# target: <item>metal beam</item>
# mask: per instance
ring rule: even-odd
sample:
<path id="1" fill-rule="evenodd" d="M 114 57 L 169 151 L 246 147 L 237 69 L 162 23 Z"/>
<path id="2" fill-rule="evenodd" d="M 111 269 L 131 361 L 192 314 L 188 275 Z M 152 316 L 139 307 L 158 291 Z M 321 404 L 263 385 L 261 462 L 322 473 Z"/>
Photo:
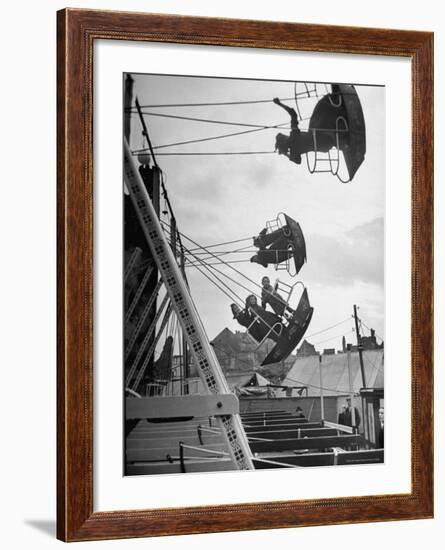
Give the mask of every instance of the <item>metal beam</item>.
<path id="1" fill-rule="evenodd" d="M 126 419 L 164 418 L 175 417 L 175 418 L 186 417 L 195 417 L 216 416 L 238 414 L 239 410 L 239 404 L 238 400 L 234 394 L 216 394 L 185 396 L 157 397 L 146 397 L 140 398 L 126 397 Z"/>

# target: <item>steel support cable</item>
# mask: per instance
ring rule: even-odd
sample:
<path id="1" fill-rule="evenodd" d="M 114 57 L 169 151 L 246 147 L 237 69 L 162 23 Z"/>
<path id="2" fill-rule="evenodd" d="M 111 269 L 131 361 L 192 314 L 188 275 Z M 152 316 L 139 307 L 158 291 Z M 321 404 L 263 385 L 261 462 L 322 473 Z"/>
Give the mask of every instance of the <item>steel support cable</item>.
<path id="1" fill-rule="evenodd" d="M 206 266 L 216 266 L 227 265 L 238 264 L 245 263 L 243 264 L 250 263 L 251 263 L 250 260 L 234 260 L 230 261 L 227 261 L 223 263 L 220 261 L 221 262 L 210 263 L 206 263 Z M 195 267 L 190 265 L 185 267 Z"/>
<path id="2" fill-rule="evenodd" d="M 232 293 L 232 298 L 225 292 L 226 296 L 229 296 L 232 301 L 234 295 L 235 297 L 234 301 L 241 305 L 244 305 L 244 301 L 237 293 L 211 270 L 208 267 L 204 262 L 200 262 L 200 267 L 205 270 L 219 282 L 222 286 L 228 290 L 229 294 Z M 214 283 L 217 287 L 224 292 L 221 287 Z M 194 267 L 199 267 L 196 263 Z M 190 258 L 188 261 L 190 262 Z"/>
<path id="3" fill-rule="evenodd" d="M 213 252 L 215 254 L 219 256 L 238 253 L 238 254 L 242 253 L 246 253 L 257 252 L 257 248 L 250 248 L 253 246 L 250 244 L 233 250 L 217 250 Z M 208 256 L 208 252 L 204 251 L 199 251 L 199 249 L 195 248 L 196 249 L 192 249 L 195 254 Z"/>
<path id="4" fill-rule="evenodd" d="M 160 179 L 163 196 L 171 216 L 173 220 L 175 218 L 165 185 L 164 180 L 165 177 L 163 172 L 159 166 L 156 159 L 144 117 L 142 113 L 138 99 L 137 97 L 135 101 L 137 112 L 139 116 L 142 128 L 142 134 L 147 141 L 149 147 L 144 150 L 150 151 L 153 163 L 160 173 L 161 178 Z M 179 244 L 182 249 L 182 242 L 179 236 Z"/>
<path id="5" fill-rule="evenodd" d="M 228 293 L 220 286 L 208 275 L 197 264 L 193 264 L 193 268 L 194 267 L 205 277 L 214 285 L 224 294 L 232 301 L 234 300 L 233 296 L 232 296 Z M 238 298 L 234 301 L 238 303 Z"/>
<path id="6" fill-rule="evenodd" d="M 188 261 L 210 280 L 213 284 L 219 288 L 222 292 L 232 300 L 233 300 L 233 296 L 237 298 L 235 300 L 242 304 L 243 300 L 237 295 L 235 291 L 223 281 L 214 273 L 202 262 L 196 258 L 194 259 L 201 263 L 197 264 L 195 263 L 188 257 Z M 233 295 L 232 297 L 226 292 L 212 279 L 203 273 L 201 268 L 205 270 L 212 276 L 222 285 Z"/>
<path id="7" fill-rule="evenodd" d="M 214 254 L 219 258 L 233 254 L 250 254 L 254 253 L 258 251 L 257 249 L 247 249 L 249 250 L 231 251 L 215 251 Z M 205 252 L 195 252 L 194 254 L 200 257 L 204 260 L 208 259 L 212 259 L 213 258 L 207 254 L 209 253 Z M 278 253 L 281 250 L 277 250 Z"/>
<path id="8" fill-rule="evenodd" d="M 139 347 L 138 351 L 126 377 L 126 386 L 129 386 L 130 382 L 133 377 L 137 367 L 137 365 L 142 357 L 142 356 L 149 341 L 155 331 L 157 323 L 167 303 L 168 299 L 168 293 L 164 297 L 162 302 L 144 337 L 144 338 Z M 125 357 L 127 360 L 128 356 Z M 153 295 L 156 296 L 156 294 Z"/>
<path id="9" fill-rule="evenodd" d="M 125 354 L 124 356 L 125 360 L 128 358 L 141 330 L 152 307 L 162 285 L 162 280 L 159 280 L 148 301 L 144 308 L 125 350 Z"/>
<path id="10" fill-rule="evenodd" d="M 152 158 L 153 164 L 158 168 L 159 168 L 153 149 L 146 124 L 144 118 L 142 114 L 140 105 L 139 104 L 138 98 L 136 97 L 135 101 L 137 112 L 139 116 L 142 127 L 142 133 L 145 138 L 146 139 L 149 146 L 147 150 L 149 150 Z"/>
<path id="11" fill-rule="evenodd" d="M 204 272 L 199 265 L 195 263 L 188 259 L 191 264 L 198 269 L 198 271 L 202 274 L 220 290 L 231 300 L 234 300 L 233 296 L 236 297 L 235 301 L 240 305 L 244 305 L 244 301 L 223 281 L 216 275 L 208 269 L 206 267 L 204 263 L 200 262 L 203 269 L 205 269 L 216 279 L 225 287 L 228 289 L 232 296 L 229 294 Z M 198 261 L 201 261 L 197 258 L 194 258 Z"/>
<path id="12" fill-rule="evenodd" d="M 128 322 L 141 297 L 145 287 L 153 272 L 153 267 L 149 266 L 146 270 L 144 276 L 137 289 L 132 301 L 129 306 L 127 311 L 125 315 L 125 321 L 124 319 L 125 324 Z"/>
<path id="13" fill-rule="evenodd" d="M 199 258 L 192 255 L 196 260 L 200 261 L 202 266 L 207 268 L 208 267 L 212 267 L 212 274 L 217 277 L 214 273 L 214 271 L 227 278 L 232 282 L 247 291 L 251 294 L 255 294 L 255 296 L 261 299 L 261 296 L 258 294 L 256 294 L 250 289 L 223 272 L 214 267 L 216 265 L 229 265 L 229 263 L 222 261 L 215 264 L 210 264 L 205 262 Z M 245 302 L 242 299 L 241 302 L 244 305 Z M 225 286 L 227 286 L 224 282 Z"/>
<path id="14" fill-rule="evenodd" d="M 238 126 L 243 127 L 255 128 L 260 129 L 277 128 L 290 125 L 288 121 L 282 123 L 272 124 L 256 124 L 240 122 L 227 121 L 211 119 L 206 119 L 193 117 L 173 115 L 162 113 L 145 112 L 147 111 L 141 113 L 142 115 L 147 116 L 151 116 L 163 118 L 176 119 L 188 121 L 222 125 Z"/>
<path id="15" fill-rule="evenodd" d="M 252 151 L 230 152 L 183 152 L 157 153 L 158 156 L 226 156 L 237 155 L 241 156 L 246 155 L 263 155 L 276 154 L 276 150 L 272 151 Z"/>
<path id="16" fill-rule="evenodd" d="M 206 248 L 213 248 L 219 246 L 223 246 L 229 244 L 233 244 L 249 240 L 252 240 L 253 237 L 247 237 L 245 238 L 224 242 L 222 243 L 218 243 L 210 245 L 206 245 Z M 201 247 L 195 247 L 197 248 L 193 248 L 189 249 L 190 252 L 194 252 L 196 250 L 201 250 Z"/>
<path id="17" fill-rule="evenodd" d="M 261 295 L 256 293 L 249 288 L 245 286 L 241 283 L 235 279 L 234 279 L 225 273 L 221 271 L 215 267 L 215 264 L 205 264 L 210 267 L 211 267 L 211 269 L 222 275 L 228 279 L 232 282 L 245 290 L 250 294 L 254 295 L 261 300 Z M 232 266 L 226 262 L 224 262 L 224 265 L 228 265 L 230 267 Z"/>
<path id="18" fill-rule="evenodd" d="M 151 108 L 156 108 L 187 107 L 217 106 L 242 105 L 253 104 L 268 103 L 272 103 L 274 99 L 265 99 L 263 100 L 246 100 L 242 101 L 222 102 L 206 102 L 194 103 L 172 104 L 160 104 L 142 105 L 140 109 Z M 291 101 L 295 98 L 284 98 L 280 101 Z M 131 108 L 126 111 L 135 112 L 134 107 L 129 107 Z"/>
<path id="19" fill-rule="evenodd" d="M 126 283 L 138 260 L 142 252 L 141 248 L 135 247 L 125 267 L 124 274 L 124 283 Z"/>
<path id="20" fill-rule="evenodd" d="M 216 256 L 204 246 L 201 246 L 195 241 L 183 233 L 180 234 L 187 240 L 191 242 L 197 247 L 205 251 L 208 251 L 209 255 L 214 257 L 218 260 L 220 259 Z M 229 264 L 229 268 L 233 270 L 239 275 L 243 277 L 256 286 L 261 289 L 263 287 L 248 277 L 240 271 L 232 266 L 230 265 Z M 220 260 L 226 265 L 228 265 L 224 260 Z M 226 273 L 222 275 L 226 276 Z"/>
<path id="21" fill-rule="evenodd" d="M 233 295 L 236 297 L 234 301 L 240 304 L 243 304 L 243 300 L 223 281 L 216 275 L 208 270 L 211 274 L 214 277 L 225 287 L 231 292 L 233 296 L 230 295 L 225 291 L 213 280 L 209 277 L 199 268 L 198 264 L 193 263 L 188 256 L 187 259 L 192 266 L 198 269 L 198 270 L 202 274 L 220 290 L 231 300 L 234 300 Z M 161 226 L 163 227 L 164 231 L 168 231 L 169 227 L 167 223 L 161 220 Z M 195 258 L 192 253 L 192 257 L 196 260 L 201 264 L 203 268 L 207 268 L 206 267 L 205 263 L 200 260 L 200 258 Z M 189 253 L 187 248 L 183 247 L 184 253 Z"/>
<path id="22" fill-rule="evenodd" d="M 215 251 L 214 254 L 218 256 L 219 260 L 222 256 L 226 256 L 232 254 L 242 254 L 242 253 L 251 255 L 252 253 L 254 254 L 258 253 L 258 249 L 243 249 L 245 250 L 222 251 Z M 202 255 L 200 259 L 206 260 L 213 259 L 205 252 L 196 252 L 195 255 Z M 291 251 L 288 249 L 273 249 L 273 252 L 285 252 L 289 253 Z M 233 261 L 227 260 L 226 263 L 239 263 Z M 238 260 L 244 262 L 249 260 Z M 220 259 L 218 263 L 223 263 Z"/>
<path id="23" fill-rule="evenodd" d="M 208 137 L 189 140 L 154 146 L 153 149 L 157 151 L 160 149 L 176 146 L 186 145 L 190 144 L 199 143 L 216 140 L 238 136 L 249 134 L 273 128 L 281 128 L 278 126 L 274 127 L 266 127 L 256 128 L 252 130 L 248 130 L 237 132 L 233 132 L 225 134 L 221 134 L 216 136 L 208 136 Z M 137 155 L 137 154 L 146 152 L 150 149 L 147 148 L 143 148 L 132 151 L 132 155 Z"/>
<path id="24" fill-rule="evenodd" d="M 195 254 L 185 247 L 183 247 L 185 253 L 191 255 L 194 260 L 198 261 L 203 268 L 207 268 L 207 264 L 200 258 L 194 255 Z M 243 303 L 243 302 L 229 286 L 225 282 L 220 279 L 214 273 L 210 273 L 222 284 L 231 292 Z M 166 233 L 169 231 L 170 227 L 167 223 L 161 220 L 161 225 Z M 199 267 L 190 260 L 190 256 L 186 256 L 186 259 L 195 267 Z"/>
<path id="25" fill-rule="evenodd" d="M 158 333 L 155 337 L 153 342 L 147 353 L 142 365 L 138 373 L 131 389 L 137 390 L 138 387 L 144 375 L 148 365 L 148 363 L 155 350 L 157 344 L 164 330 L 173 309 L 171 303 L 169 303 L 160 327 Z"/>

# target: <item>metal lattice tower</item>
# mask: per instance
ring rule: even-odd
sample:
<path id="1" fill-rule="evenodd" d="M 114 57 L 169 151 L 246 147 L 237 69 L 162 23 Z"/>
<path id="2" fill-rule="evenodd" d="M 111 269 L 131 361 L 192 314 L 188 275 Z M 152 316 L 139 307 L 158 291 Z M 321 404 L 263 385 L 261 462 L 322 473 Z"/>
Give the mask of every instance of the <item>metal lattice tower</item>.
<path id="1" fill-rule="evenodd" d="M 209 393 L 218 394 L 229 394 L 229 389 L 214 351 L 211 346 L 200 318 L 173 254 L 165 236 L 160 223 L 138 171 L 130 151 L 127 140 L 124 140 L 124 176 L 135 210 L 153 256 L 165 285 L 169 297 L 183 330 L 205 388 Z M 224 435 L 232 458 L 237 468 L 241 470 L 254 469 L 251 452 L 239 415 L 229 415 L 217 416 L 217 420 Z"/>

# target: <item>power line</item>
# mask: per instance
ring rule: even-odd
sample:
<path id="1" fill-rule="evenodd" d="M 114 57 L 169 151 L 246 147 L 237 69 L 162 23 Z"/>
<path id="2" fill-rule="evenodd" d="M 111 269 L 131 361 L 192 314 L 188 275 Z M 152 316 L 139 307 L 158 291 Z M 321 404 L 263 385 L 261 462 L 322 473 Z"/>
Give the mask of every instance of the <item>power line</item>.
<path id="1" fill-rule="evenodd" d="M 361 324 L 362 324 L 371 332 L 372 329 L 367 326 L 366 323 L 364 323 L 363 319 L 360 318 L 360 320 Z M 376 335 L 378 339 L 379 338 L 383 343 L 384 341 L 384 339 L 380 336 L 374 331 L 375 337 Z"/>
<path id="2" fill-rule="evenodd" d="M 340 325 L 351 319 L 351 317 L 348 317 L 348 318 L 333 325 L 317 332 L 311 334 L 306 337 L 306 338 L 310 338 L 317 335 L 327 331 Z"/>
<path id="3" fill-rule="evenodd" d="M 349 334 L 354 332 L 353 328 L 352 330 L 349 331 L 343 334 L 340 334 L 326 339 L 321 341 L 319 341 L 313 344 L 315 346 L 325 342 L 330 341 L 334 339 L 339 338 L 345 335 L 345 334 Z"/>

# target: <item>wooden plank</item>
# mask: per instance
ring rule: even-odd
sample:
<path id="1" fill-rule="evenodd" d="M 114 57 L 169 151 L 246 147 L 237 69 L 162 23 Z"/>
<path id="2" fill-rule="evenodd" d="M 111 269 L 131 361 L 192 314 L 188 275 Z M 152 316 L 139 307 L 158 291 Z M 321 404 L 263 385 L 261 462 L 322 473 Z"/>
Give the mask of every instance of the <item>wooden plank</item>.
<path id="1" fill-rule="evenodd" d="M 338 465 L 366 464 L 373 463 L 384 463 L 384 449 L 378 449 L 378 450 L 372 449 L 374 450 L 369 450 L 351 451 L 337 454 L 336 461 Z"/>
<path id="2" fill-rule="evenodd" d="M 288 416 L 284 418 L 272 418 L 274 419 L 267 418 L 263 420 L 255 420 L 243 421 L 246 425 L 251 426 L 274 426 L 278 424 L 292 424 L 295 426 L 300 426 L 309 422 L 305 419 L 304 423 L 301 419 L 292 417 L 293 416 Z"/>
<path id="3" fill-rule="evenodd" d="M 126 419 L 150 419 L 207 416 L 233 415 L 239 413 L 239 403 L 237 397 L 233 394 L 216 394 L 185 396 L 157 397 L 141 397 L 143 398 L 129 397 L 126 398 Z"/>
<path id="4" fill-rule="evenodd" d="M 290 455 L 281 455 L 267 456 L 267 459 L 278 463 L 282 462 L 288 464 L 294 465 L 296 467 L 326 466 L 330 466 L 334 464 L 334 453 L 330 452 L 328 453 L 305 453 L 298 455 L 294 454 Z M 256 469 L 267 469 L 268 466 L 259 462 L 254 462 Z"/>
<path id="5" fill-rule="evenodd" d="M 268 441 L 254 441 L 250 442 L 250 445 L 252 452 L 268 452 L 292 450 L 311 449 L 321 449 L 333 447 L 341 447 L 358 444 L 363 439 L 358 435 L 348 435 L 319 437 L 315 438 L 291 439 L 287 439 Z"/>
<path id="6" fill-rule="evenodd" d="M 336 436 L 338 435 L 337 430 L 328 428 L 317 428 L 315 429 L 303 430 L 294 429 L 290 430 L 264 431 L 259 430 L 250 432 L 252 431 L 247 432 L 249 438 L 258 437 L 264 437 L 270 439 L 288 439 L 295 438 L 297 439 L 307 437 Z"/>
<path id="7" fill-rule="evenodd" d="M 292 430 L 297 430 L 299 426 L 298 425 L 286 423 L 287 424 L 277 424 L 262 426 L 258 426 L 244 425 L 245 432 L 249 434 L 253 432 L 257 432 L 260 431 L 264 433 L 269 431 Z M 314 429 L 323 427 L 320 422 L 315 422 L 313 423 L 309 423 L 305 425 L 305 429 Z"/>

